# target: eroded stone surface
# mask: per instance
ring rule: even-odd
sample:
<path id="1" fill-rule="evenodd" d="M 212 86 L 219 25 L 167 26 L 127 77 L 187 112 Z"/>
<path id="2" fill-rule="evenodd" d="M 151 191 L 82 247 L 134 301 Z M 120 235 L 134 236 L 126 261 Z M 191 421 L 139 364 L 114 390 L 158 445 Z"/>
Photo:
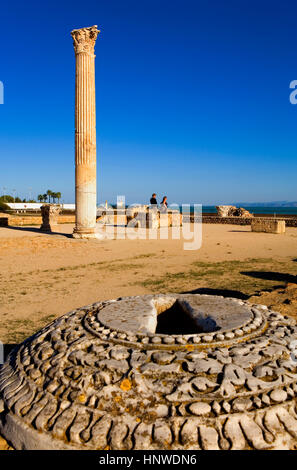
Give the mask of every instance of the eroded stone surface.
<path id="1" fill-rule="evenodd" d="M 285 233 L 286 229 L 286 221 L 284 220 L 275 219 L 271 218 L 264 218 L 256 217 L 251 223 L 251 231 L 254 232 L 263 232 L 268 233 L 281 234 Z"/>
<path id="2" fill-rule="evenodd" d="M 75 226 L 73 234 L 73 238 L 96 238 L 95 230 L 96 226 L 96 114 L 95 109 L 96 105 L 95 94 L 95 57 L 94 50 L 95 44 L 99 31 L 95 26 L 74 30 L 71 32 L 74 48 L 76 61 L 75 84 L 75 191 L 76 217 Z"/>
<path id="3" fill-rule="evenodd" d="M 96 303 L 68 313 L 52 323 L 11 352 L 0 373 L 0 399 L 3 403 L 0 415 L 0 432 L 17 449 L 283 449 L 295 449 L 297 442 L 297 413 L 296 404 L 297 382 L 297 365 L 292 346 L 297 340 L 297 326 L 294 321 L 259 305 L 250 305 L 246 302 L 210 296 L 170 294 L 129 298 Z M 188 303 L 194 311 L 199 308 L 214 315 L 221 330 L 183 335 L 154 334 L 152 330 L 139 332 L 143 313 L 148 312 L 153 318 L 177 301 Z M 128 330 L 121 324 L 118 329 L 116 322 L 117 314 L 131 326 Z M 133 302 L 137 321 L 133 325 Z"/>
<path id="4" fill-rule="evenodd" d="M 116 330 L 124 330 L 125 332 L 138 333 L 155 333 L 157 322 L 157 314 L 152 300 L 140 298 L 135 301 L 134 299 L 128 299 L 112 303 L 111 303 L 101 310 L 99 314 L 99 319 L 105 324 Z"/>
<path id="5" fill-rule="evenodd" d="M 47 204 L 41 205 L 42 223 L 40 230 L 50 232 L 52 231 L 52 228 L 58 224 L 58 217 L 61 211 L 61 207 L 56 205 Z"/>
<path id="6" fill-rule="evenodd" d="M 222 205 L 220 206 L 216 206 L 218 216 L 221 217 L 237 217 L 248 218 L 255 217 L 250 212 L 243 208 L 242 207 L 238 208 L 236 206 L 228 205 Z"/>

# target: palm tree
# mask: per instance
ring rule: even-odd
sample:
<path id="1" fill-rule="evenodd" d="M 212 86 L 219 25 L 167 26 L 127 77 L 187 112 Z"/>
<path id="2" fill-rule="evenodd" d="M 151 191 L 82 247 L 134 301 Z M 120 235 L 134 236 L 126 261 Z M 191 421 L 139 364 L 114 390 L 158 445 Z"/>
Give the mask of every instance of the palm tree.
<path id="1" fill-rule="evenodd" d="M 51 192 L 51 196 L 54 204 L 55 204 L 55 201 L 56 197 L 57 197 L 55 192 Z"/>
<path id="2" fill-rule="evenodd" d="M 37 196 L 37 199 L 40 201 L 38 202 L 43 202 L 43 198 L 44 196 L 40 194 Z"/>
<path id="3" fill-rule="evenodd" d="M 46 202 L 47 198 L 47 194 L 45 194 L 47 193 L 43 194 L 43 202 Z"/>
<path id="4" fill-rule="evenodd" d="M 61 192 L 57 192 L 56 195 L 56 196 L 58 200 L 58 204 L 60 204 Z"/>
<path id="5" fill-rule="evenodd" d="M 46 193 L 49 199 L 49 204 L 50 202 L 50 198 L 52 195 L 52 191 L 50 190 L 48 190 L 47 193 Z"/>

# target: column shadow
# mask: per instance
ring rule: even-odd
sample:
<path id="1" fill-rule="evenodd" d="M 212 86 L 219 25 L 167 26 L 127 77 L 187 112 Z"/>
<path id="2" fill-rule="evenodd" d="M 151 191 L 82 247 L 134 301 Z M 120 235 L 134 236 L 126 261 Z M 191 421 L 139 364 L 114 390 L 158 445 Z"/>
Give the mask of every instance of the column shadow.
<path id="1" fill-rule="evenodd" d="M 189 291 L 180 292 L 183 294 L 200 294 L 213 295 L 226 297 L 230 297 L 237 298 L 243 300 L 247 300 L 250 296 L 245 294 L 240 291 L 235 290 L 223 289 L 203 288 L 199 288 Z"/>
<path id="2" fill-rule="evenodd" d="M 27 227 L 19 226 L 21 227 L 15 226 L 6 226 L 5 228 L 7 229 L 21 231 L 26 232 L 30 232 L 42 234 L 51 235 L 60 235 L 64 237 L 71 238 L 72 238 L 72 234 L 65 233 L 61 232 L 56 232 L 54 231 L 50 232 L 42 231 L 38 228 L 32 227 Z"/>

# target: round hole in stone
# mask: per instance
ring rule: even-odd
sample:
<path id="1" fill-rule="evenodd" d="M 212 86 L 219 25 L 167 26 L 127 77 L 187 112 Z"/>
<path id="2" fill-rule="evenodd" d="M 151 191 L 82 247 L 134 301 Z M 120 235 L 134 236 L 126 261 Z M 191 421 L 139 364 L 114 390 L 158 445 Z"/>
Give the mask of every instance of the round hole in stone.
<path id="1" fill-rule="evenodd" d="M 214 332 L 220 329 L 215 320 L 209 316 L 201 314 L 197 316 L 192 314 L 191 309 L 188 309 L 186 304 L 172 298 L 172 302 L 165 304 L 163 301 L 160 305 L 157 300 L 154 302 L 157 313 L 157 321 L 156 334 L 177 335 L 183 335 Z"/>

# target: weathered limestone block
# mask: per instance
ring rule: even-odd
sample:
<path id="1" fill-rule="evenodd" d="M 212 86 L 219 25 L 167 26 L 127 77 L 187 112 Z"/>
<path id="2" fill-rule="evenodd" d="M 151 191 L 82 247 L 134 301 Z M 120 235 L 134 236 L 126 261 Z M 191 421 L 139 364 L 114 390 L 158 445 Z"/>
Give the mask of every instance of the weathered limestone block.
<path id="1" fill-rule="evenodd" d="M 162 219 L 162 217 L 160 217 L 160 213 L 158 210 L 154 209 L 150 209 L 146 214 L 146 228 L 154 229 L 158 229 L 161 225 Z"/>
<path id="2" fill-rule="evenodd" d="M 58 224 L 58 217 L 61 211 L 61 207 L 56 205 L 47 204 L 41 205 L 42 223 L 40 230 L 48 232 L 51 232 L 53 227 Z"/>
<path id="3" fill-rule="evenodd" d="M 126 211 L 127 219 L 128 217 L 130 221 L 131 218 L 137 217 L 138 213 L 141 212 L 145 212 L 148 210 L 148 206 L 146 205 L 137 205 L 139 206 L 135 206 L 127 208 Z"/>
<path id="4" fill-rule="evenodd" d="M 119 226 L 117 225 L 139 228 L 157 229 L 161 227 L 181 226 L 183 221 L 183 216 L 179 211 L 170 209 L 161 211 L 157 208 L 145 205 L 140 205 L 125 209 L 101 210 L 97 212 L 97 223 Z"/>
<path id="5" fill-rule="evenodd" d="M 284 220 L 280 220 L 265 218 L 257 218 L 259 217 L 252 219 L 251 226 L 251 231 L 256 232 L 264 232 L 268 233 L 281 234 L 285 233 L 286 222 Z"/>
<path id="6" fill-rule="evenodd" d="M 227 217 L 229 216 L 229 212 L 231 208 L 234 209 L 235 207 L 236 206 L 226 205 L 222 205 L 220 206 L 216 206 L 218 216 L 221 217 Z"/>
<path id="7" fill-rule="evenodd" d="M 255 217 L 249 211 L 243 208 L 236 208 L 232 214 L 230 215 L 244 218 L 248 218 Z"/>
<path id="8" fill-rule="evenodd" d="M 139 206 L 127 209 L 126 213 L 127 217 L 127 225 L 132 226 L 143 228 L 157 229 L 161 227 L 180 226 L 182 225 L 182 214 L 177 210 L 167 209 L 169 210 L 159 210 L 156 206 L 156 208 L 149 206 Z"/>
<path id="9" fill-rule="evenodd" d="M 168 225 L 171 226 L 181 226 L 183 223 L 183 215 L 177 210 L 170 210 L 172 209 L 168 210 Z"/>
<path id="10" fill-rule="evenodd" d="M 126 222 L 127 226 L 131 227 L 140 228 L 146 228 L 147 224 L 146 219 L 147 221 L 148 206 L 146 205 L 138 205 L 140 206 L 135 206 L 127 208 L 125 212 L 126 216 Z"/>

